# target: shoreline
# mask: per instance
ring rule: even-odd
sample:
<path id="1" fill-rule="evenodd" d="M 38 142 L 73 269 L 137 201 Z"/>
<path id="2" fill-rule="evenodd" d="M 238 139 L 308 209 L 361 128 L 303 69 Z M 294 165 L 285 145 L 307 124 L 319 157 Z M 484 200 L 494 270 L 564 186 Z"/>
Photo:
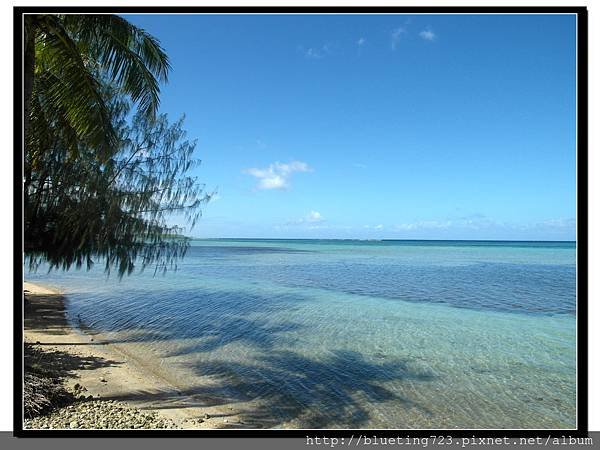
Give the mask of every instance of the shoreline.
<path id="1" fill-rule="evenodd" d="M 154 415 L 160 420 L 172 425 L 168 428 L 185 429 L 199 429 L 244 428 L 243 421 L 232 412 L 232 408 L 226 405 L 201 407 L 187 402 L 182 389 L 169 380 L 149 363 L 145 363 L 126 349 L 126 345 L 113 343 L 95 330 L 73 324 L 67 318 L 65 293 L 36 283 L 24 282 L 23 288 L 28 299 L 25 306 L 24 323 L 24 342 L 44 351 L 61 353 L 60 359 L 73 362 L 68 368 L 68 373 L 63 382 L 69 392 L 81 393 L 80 389 L 85 388 L 84 395 L 91 403 L 112 401 Z M 48 415 L 59 414 L 69 406 L 59 408 Z"/>

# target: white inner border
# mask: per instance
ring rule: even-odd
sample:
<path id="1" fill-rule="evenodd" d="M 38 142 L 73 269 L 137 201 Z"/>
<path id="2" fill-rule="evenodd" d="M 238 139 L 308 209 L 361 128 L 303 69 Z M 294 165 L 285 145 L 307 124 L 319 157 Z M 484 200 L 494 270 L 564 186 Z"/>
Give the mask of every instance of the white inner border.
<path id="1" fill-rule="evenodd" d="M 4 184 L 1 189 L 4 207 L 12 210 L 12 89 L 13 75 L 12 71 L 2 71 L 5 103 L 1 123 L 5 130 L 4 162 L 0 167 L 0 178 Z M 595 304 L 594 300 L 600 291 L 600 285 L 591 274 L 599 273 L 600 265 L 598 258 L 600 246 L 591 231 L 600 227 L 599 210 L 593 210 L 595 194 L 599 193 L 600 182 L 590 176 L 589 191 L 589 250 L 590 254 L 589 267 L 589 312 L 588 323 L 596 323 L 589 318 L 600 318 L 600 306 Z M 600 379 L 600 365 L 593 357 L 594 342 L 599 342 L 600 332 L 597 327 L 592 327 L 589 334 L 589 370 L 589 430 L 600 430 L 600 410 L 597 406 L 600 399 L 600 386 L 591 380 Z M 58 5 L 36 1 L 19 1 L 4 5 L 1 16 L 3 37 L 1 45 L 6 59 L 12 52 L 12 6 L 114 6 L 114 2 L 103 0 L 96 1 L 80 0 L 76 5 L 72 2 L 62 2 Z M 598 79 L 598 58 L 593 59 L 597 49 L 600 25 L 593 22 L 594 15 L 591 1 L 547 1 L 543 2 L 530 0 L 527 6 L 587 6 L 589 22 L 589 80 Z M 232 1 L 226 0 L 214 4 L 194 5 L 184 2 L 170 3 L 154 0 L 140 1 L 128 0 L 119 2 L 119 6 L 324 6 L 321 2 L 309 0 L 302 2 L 278 1 L 267 1 L 253 2 L 245 0 Z M 346 0 L 330 0 L 326 6 L 523 6 L 521 2 L 490 0 L 453 2 L 445 1 L 420 1 L 418 5 L 400 5 L 392 1 L 378 1 L 377 5 L 366 5 L 358 1 Z M 0 430 L 12 430 L 12 371 L 0 371 Z M 5 311 L 0 316 L 0 357 L 12 363 L 12 288 L 5 297 Z M 12 220 L 6 220 L 2 222 L 2 231 L 5 238 L 4 255 L 1 261 L 0 272 L 6 291 L 12 284 Z M 598 167 L 599 159 L 591 149 L 597 148 L 597 130 L 590 126 L 589 135 L 589 173 L 593 174 Z M 597 93 L 590 80 L 589 93 L 589 124 L 597 123 Z"/>

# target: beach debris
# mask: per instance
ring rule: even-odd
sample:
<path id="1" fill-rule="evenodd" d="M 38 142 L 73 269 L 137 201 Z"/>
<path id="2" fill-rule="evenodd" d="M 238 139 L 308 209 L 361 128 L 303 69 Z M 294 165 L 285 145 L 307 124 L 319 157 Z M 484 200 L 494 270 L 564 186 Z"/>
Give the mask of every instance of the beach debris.
<path id="1" fill-rule="evenodd" d="M 99 381 L 105 383 L 108 381 L 103 377 L 100 377 Z"/>
<path id="2" fill-rule="evenodd" d="M 87 391 L 87 388 L 86 388 L 78 383 L 76 383 L 73 387 L 73 391 L 74 395 L 82 394 L 82 393 Z M 83 396 L 84 398 L 86 397 L 84 396 Z"/>
<path id="3" fill-rule="evenodd" d="M 58 405 L 61 405 L 72 401 L 72 396 L 63 386 L 58 379 L 45 374 L 33 373 L 26 373 L 24 377 L 24 388 L 23 397 L 25 417 L 32 417 L 46 412 Z"/>
<path id="4" fill-rule="evenodd" d="M 183 424 L 187 424 L 193 426 L 199 426 L 205 421 L 201 418 L 187 418 L 182 421 Z"/>
<path id="5" fill-rule="evenodd" d="M 69 407 L 64 407 L 57 409 L 46 415 L 36 417 L 32 419 L 26 419 L 24 425 L 25 429 L 154 429 L 179 428 L 172 420 L 162 417 L 156 412 L 143 411 L 139 409 L 117 401 L 96 400 L 91 402 L 77 402 Z"/>
<path id="6" fill-rule="evenodd" d="M 203 419 L 210 419 L 211 417 L 210 415 L 205 413 L 203 417 L 205 418 Z"/>
<path id="7" fill-rule="evenodd" d="M 56 407 L 62 406 L 73 401 L 73 395 L 65 389 L 61 379 L 55 371 L 51 370 L 43 364 L 46 353 L 40 349 L 29 344 L 25 344 L 24 351 L 24 364 L 25 368 L 23 392 L 23 405 L 25 418 L 29 418 L 46 413 Z"/>

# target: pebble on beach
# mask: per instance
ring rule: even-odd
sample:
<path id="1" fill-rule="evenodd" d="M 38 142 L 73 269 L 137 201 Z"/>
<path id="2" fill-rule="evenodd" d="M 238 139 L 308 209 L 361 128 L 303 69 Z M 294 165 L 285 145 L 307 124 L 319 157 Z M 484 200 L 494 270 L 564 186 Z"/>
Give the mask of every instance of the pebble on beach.
<path id="1" fill-rule="evenodd" d="M 164 418 L 153 412 L 148 412 L 129 406 L 124 403 L 111 400 L 95 400 L 75 403 L 66 407 L 60 408 L 46 415 L 24 420 L 24 428 L 29 429 L 158 429 L 179 428 L 171 420 Z"/>

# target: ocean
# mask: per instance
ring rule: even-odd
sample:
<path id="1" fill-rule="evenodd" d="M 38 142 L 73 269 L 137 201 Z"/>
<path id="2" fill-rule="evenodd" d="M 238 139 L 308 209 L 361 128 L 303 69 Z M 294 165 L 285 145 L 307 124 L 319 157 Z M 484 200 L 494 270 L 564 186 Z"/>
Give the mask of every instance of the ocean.
<path id="1" fill-rule="evenodd" d="M 124 344 L 142 360 L 161 369 L 181 390 L 191 404 L 229 405 L 242 413 L 248 427 L 343 428 L 462 428 L 508 429 L 576 428 L 576 244 L 569 242 L 278 240 L 195 240 L 176 271 L 154 276 L 153 269 L 121 279 L 104 275 L 102 263 L 90 270 L 25 272 L 26 280 L 53 286 L 66 291 L 68 318 Z"/>

